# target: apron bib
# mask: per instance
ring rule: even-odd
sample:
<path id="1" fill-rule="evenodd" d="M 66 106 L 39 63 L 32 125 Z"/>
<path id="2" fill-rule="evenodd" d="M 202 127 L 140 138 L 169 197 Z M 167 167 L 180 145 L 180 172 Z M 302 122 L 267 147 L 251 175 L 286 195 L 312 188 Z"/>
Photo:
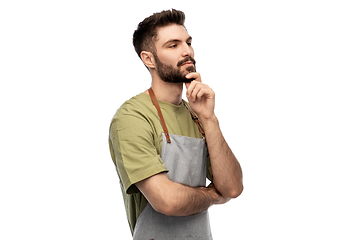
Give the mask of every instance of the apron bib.
<path id="1" fill-rule="evenodd" d="M 201 139 L 183 136 L 168 134 L 160 109 L 161 108 L 157 108 L 164 130 L 161 157 L 169 171 L 168 176 L 171 181 L 194 187 L 204 187 L 206 183 L 207 159 L 207 149 L 205 139 Z M 208 210 L 200 213 L 188 216 L 177 217 L 165 215 L 155 211 L 148 202 L 145 208 L 140 215 L 135 226 L 133 238 L 135 240 L 188 240 L 193 239 L 212 240 Z M 151 89 L 149 89 L 150 95 L 155 106 L 159 106 Z"/>

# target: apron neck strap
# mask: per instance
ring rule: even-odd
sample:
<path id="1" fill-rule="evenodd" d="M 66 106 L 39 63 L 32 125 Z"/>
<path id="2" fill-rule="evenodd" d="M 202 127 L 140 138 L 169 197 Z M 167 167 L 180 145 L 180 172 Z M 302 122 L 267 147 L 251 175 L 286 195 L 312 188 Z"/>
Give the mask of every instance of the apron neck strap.
<path id="1" fill-rule="evenodd" d="M 200 120 L 198 118 L 191 108 L 190 109 L 190 105 L 189 107 L 183 99 L 183 103 L 190 113 L 193 120 L 197 125 L 200 132 L 205 139 L 205 132 L 202 127 L 201 124 Z"/>
<path id="2" fill-rule="evenodd" d="M 152 101 L 154 105 L 157 110 L 161 123 L 166 139 L 168 143 L 171 143 L 170 137 L 164 120 L 162 113 L 159 106 L 158 102 L 152 89 L 153 88 L 149 88 L 149 90 L 148 90 Z"/>

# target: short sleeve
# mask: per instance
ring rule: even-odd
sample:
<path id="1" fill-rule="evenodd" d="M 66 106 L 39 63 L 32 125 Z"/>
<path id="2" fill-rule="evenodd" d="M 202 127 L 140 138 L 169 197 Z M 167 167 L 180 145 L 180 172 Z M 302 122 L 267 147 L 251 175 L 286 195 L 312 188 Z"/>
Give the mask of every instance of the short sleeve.
<path id="1" fill-rule="evenodd" d="M 136 111 L 125 111 L 120 108 L 112 121 L 110 128 L 110 151 L 118 172 L 122 186 L 127 194 L 134 194 L 140 192 L 134 184 L 140 181 L 159 173 L 168 171 L 157 150 L 154 143 L 154 133 L 150 124 L 141 114 L 137 114 Z"/>

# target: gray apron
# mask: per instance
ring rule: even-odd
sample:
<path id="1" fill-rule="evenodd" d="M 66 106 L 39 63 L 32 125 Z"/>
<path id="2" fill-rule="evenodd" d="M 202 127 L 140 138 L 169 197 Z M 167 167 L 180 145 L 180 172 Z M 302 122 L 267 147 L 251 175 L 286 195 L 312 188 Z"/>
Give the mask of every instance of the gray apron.
<path id="1" fill-rule="evenodd" d="M 152 100 L 158 111 L 164 130 L 161 157 L 169 171 L 168 176 L 171 181 L 194 187 L 204 187 L 206 183 L 207 159 L 207 149 L 205 139 L 201 139 L 175 135 L 167 133 L 166 124 L 163 124 L 163 118 L 160 109 L 151 89 L 149 89 Z M 188 240 L 193 239 L 212 240 L 208 210 L 194 215 L 178 217 L 165 215 L 155 211 L 148 202 L 145 208 L 140 215 L 135 226 L 133 240 Z"/>

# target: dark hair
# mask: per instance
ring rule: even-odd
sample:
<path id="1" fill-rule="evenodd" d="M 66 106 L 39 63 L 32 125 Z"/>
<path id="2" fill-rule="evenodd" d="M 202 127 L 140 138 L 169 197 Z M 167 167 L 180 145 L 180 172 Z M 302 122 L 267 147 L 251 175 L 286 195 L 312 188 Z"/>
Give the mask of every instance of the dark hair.
<path id="1" fill-rule="evenodd" d="M 138 24 L 138 26 L 133 35 L 133 44 L 136 52 L 141 59 L 141 51 L 148 51 L 155 52 L 154 45 L 155 40 L 156 42 L 157 32 L 158 28 L 168 26 L 174 24 L 180 25 L 184 26 L 185 19 L 185 15 L 182 11 L 171 9 L 172 10 L 167 10 L 159 13 L 155 13 Z"/>

